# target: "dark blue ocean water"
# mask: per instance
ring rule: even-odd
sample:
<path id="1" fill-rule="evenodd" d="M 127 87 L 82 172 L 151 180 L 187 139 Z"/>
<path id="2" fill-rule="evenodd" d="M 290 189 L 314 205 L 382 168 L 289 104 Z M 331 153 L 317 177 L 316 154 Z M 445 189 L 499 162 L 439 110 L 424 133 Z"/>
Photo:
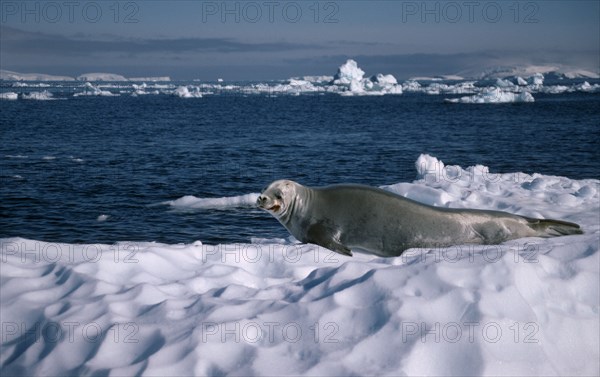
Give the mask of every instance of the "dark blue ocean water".
<path id="1" fill-rule="evenodd" d="M 600 178 L 600 93 L 568 93 L 559 95 L 535 94 L 536 103 L 491 105 L 445 104 L 442 96 L 412 95 L 373 97 L 343 97 L 335 94 L 290 96 L 243 95 L 218 95 L 195 99 L 182 99 L 166 95 L 131 97 L 83 97 L 52 101 L 0 101 L 0 237 L 17 236 L 46 241 L 101 243 L 136 241 L 228 243 L 249 241 L 251 237 L 288 237 L 285 229 L 270 215 L 252 208 L 182 212 L 158 203 L 188 195 L 200 197 L 222 197 L 258 192 L 274 179 L 290 178 L 307 185 L 322 185 L 347 182 L 381 185 L 414 180 L 414 164 L 420 153 L 428 153 L 449 164 L 489 166 L 492 172 L 534 172 L 578 178 Z M 96 221 L 100 214 L 111 215 L 106 222 Z"/>

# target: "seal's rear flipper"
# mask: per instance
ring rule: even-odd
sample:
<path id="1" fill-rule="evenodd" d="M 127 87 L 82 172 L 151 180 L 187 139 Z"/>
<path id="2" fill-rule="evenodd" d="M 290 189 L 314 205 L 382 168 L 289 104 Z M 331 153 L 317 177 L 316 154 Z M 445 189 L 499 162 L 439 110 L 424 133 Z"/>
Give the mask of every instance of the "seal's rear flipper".
<path id="1" fill-rule="evenodd" d="M 578 224 L 573 223 L 559 220 L 545 219 L 539 219 L 525 218 L 528 222 L 530 227 L 540 233 L 539 237 L 549 237 L 571 235 L 579 234 L 583 234 L 583 232 Z"/>

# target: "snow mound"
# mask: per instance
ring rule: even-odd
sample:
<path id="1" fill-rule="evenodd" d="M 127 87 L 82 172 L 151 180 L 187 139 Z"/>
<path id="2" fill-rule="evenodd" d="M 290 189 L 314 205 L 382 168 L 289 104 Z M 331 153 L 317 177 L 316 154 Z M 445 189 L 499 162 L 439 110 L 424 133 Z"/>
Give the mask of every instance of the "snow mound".
<path id="1" fill-rule="evenodd" d="M 503 210 L 529 216 L 557 218 L 582 224 L 584 235 L 544 239 L 527 238 L 496 245 L 459 246 L 446 249 L 411 249 L 395 259 L 356 253 L 352 259 L 315 246 L 258 238 L 246 244 L 206 245 L 199 241 L 188 244 L 169 245 L 150 242 L 121 242 L 110 245 L 49 243 L 19 238 L 0 239 L 1 264 L 0 275 L 2 326 L 2 372 L 7 375 L 290 375 L 476 375 L 489 376 L 600 375 L 599 307 L 600 252 L 599 179 L 575 180 L 564 177 L 519 173 L 497 174 L 480 165 L 466 168 L 445 164 L 433 156 L 421 155 L 416 163 L 417 181 L 393 184 L 384 188 L 428 203 L 458 208 L 478 208 Z"/>

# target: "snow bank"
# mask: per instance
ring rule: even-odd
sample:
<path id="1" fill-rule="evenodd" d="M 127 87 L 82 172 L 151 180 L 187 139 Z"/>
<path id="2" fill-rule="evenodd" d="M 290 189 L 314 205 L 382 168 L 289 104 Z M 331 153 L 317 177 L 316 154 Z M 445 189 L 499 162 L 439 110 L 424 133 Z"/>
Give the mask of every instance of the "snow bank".
<path id="1" fill-rule="evenodd" d="M 530 93 L 525 91 L 518 93 L 508 92 L 501 89 L 492 87 L 476 95 L 450 99 L 445 99 L 446 102 L 453 103 L 503 103 L 526 102 L 534 102 L 534 97 Z"/>
<path id="2" fill-rule="evenodd" d="M 486 376 L 599 375 L 599 292 L 600 266 L 599 181 L 520 173 L 495 174 L 483 165 L 471 167 L 447 166 L 432 156 L 422 155 L 416 163 L 418 177 L 414 183 L 398 183 L 385 188 L 431 204 L 451 207 L 496 209 L 528 215 L 563 219 L 581 224 L 586 234 L 546 239 L 528 238 L 490 246 L 461 246 L 445 249 L 412 249 L 397 258 L 383 258 L 357 253 L 351 259 L 318 247 L 279 240 L 256 239 L 246 244 L 205 245 L 200 242 L 172 245 L 145 242 L 122 242 L 111 245 L 48 243 L 18 238 L 0 240 L 2 266 L 0 273 L 2 328 L 1 362 L 3 374 L 12 375 L 257 375 L 481 375 Z"/>

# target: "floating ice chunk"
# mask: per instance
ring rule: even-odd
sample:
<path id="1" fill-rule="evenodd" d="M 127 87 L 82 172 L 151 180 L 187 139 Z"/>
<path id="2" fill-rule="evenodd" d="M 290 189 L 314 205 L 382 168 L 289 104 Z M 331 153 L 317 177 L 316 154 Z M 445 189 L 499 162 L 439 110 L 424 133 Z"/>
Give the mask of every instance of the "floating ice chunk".
<path id="1" fill-rule="evenodd" d="M 485 90 L 477 95 L 451 99 L 445 99 L 445 102 L 452 103 L 502 103 L 525 102 L 534 102 L 534 97 L 528 92 L 515 93 L 503 91 L 499 88 L 492 87 Z"/>
<path id="2" fill-rule="evenodd" d="M 102 214 L 98 216 L 97 219 L 98 222 L 105 222 L 110 216 L 108 215 Z"/>
<path id="3" fill-rule="evenodd" d="M 411 92 L 418 92 L 422 90 L 422 87 L 420 83 L 414 80 L 406 80 L 402 85 L 404 91 Z"/>
<path id="4" fill-rule="evenodd" d="M 176 88 L 173 94 L 181 98 L 202 98 L 202 93 L 200 92 L 198 87 L 192 87 L 192 92 L 190 92 L 189 88 L 186 86 L 178 86 L 180 87 Z"/>
<path id="5" fill-rule="evenodd" d="M 0 100 L 17 100 L 18 98 L 18 94 L 13 92 L 2 92 L 4 93 L 0 93 Z"/>
<path id="6" fill-rule="evenodd" d="M 303 80 L 291 78 L 289 80 L 289 85 L 292 86 L 301 86 L 312 85 L 312 83 L 306 80 Z"/>
<path id="7" fill-rule="evenodd" d="M 74 95 L 75 97 L 82 96 L 117 96 L 120 94 L 115 94 L 111 92 L 106 90 L 102 90 L 98 87 L 95 86 L 88 82 L 86 82 L 84 86 L 84 90 L 83 92 L 75 93 Z"/>
<path id="8" fill-rule="evenodd" d="M 561 85 L 554 85 L 550 86 L 546 86 L 539 89 L 540 92 L 551 94 L 558 94 L 563 93 L 569 90 L 569 87 Z"/>
<path id="9" fill-rule="evenodd" d="M 375 75 L 370 78 L 371 82 L 376 83 L 382 86 L 386 86 L 395 85 L 398 83 L 396 79 L 393 75 L 389 74 L 386 75 L 382 74 L 379 74 Z"/>
<path id="10" fill-rule="evenodd" d="M 578 85 L 574 86 L 574 90 L 584 92 L 592 92 L 600 90 L 600 85 L 598 84 L 591 85 L 588 81 L 584 81 L 583 83 Z"/>
<path id="11" fill-rule="evenodd" d="M 129 78 L 129 81 L 142 82 L 148 81 L 151 82 L 168 82 L 172 79 L 168 76 L 159 76 L 157 77 L 135 77 Z"/>
<path id="12" fill-rule="evenodd" d="M 445 166 L 443 162 L 434 157 L 427 154 L 421 154 L 415 163 L 415 167 L 417 171 L 417 179 L 424 179 L 426 175 L 433 173 L 438 174 L 443 170 Z"/>
<path id="13" fill-rule="evenodd" d="M 199 198 L 194 196 L 188 195 L 175 200 L 164 202 L 163 204 L 172 206 L 178 209 L 219 209 L 254 206 L 259 195 L 258 193 L 252 193 L 250 194 L 230 197 L 212 198 Z"/>
<path id="14" fill-rule="evenodd" d="M 23 82 L 19 81 L 12 84 L 11 87 L 18 87 L 16 88 L 26 87 L 30 88 L 35 87 L 42 88 L 51 87 L 51 85 L 43 83 L 37 83 Z"/>
<path id="15" fill-rule="evenodd" d="M 527 85 L 527 81 L 521 77 L 519 76 L 515 79 L 517 80 L 517 84 L 520 86 L 525 86 Z"/>
<path id="16" fill-rule="evenodd" d="M 402 94 L 402 85 L 398 84 L 396 78 L 390 74 L 377 74 L 368 78 L 363 78 L 365 72 L 358 68 L 356 61 L 350 59 L 343 65 L 339 67 L 338 72 L 335 76 L 331 88 L 336 88 L 341 85 L 342 89 L 339 93 L 344 96 L 366 95 Z M 345 86 L 346 90 L 343 89 Z"/>
<path id="17" fill-rule="evenodd" d="M 361 81 L 365 73 L 363 70 L 358 67 L 357 62 L 349 58 L 343 65 L 339 67 L 337 72 L 334 78 L 333 83 L 339 85 L 349 85 L 353 81 Z"/>
<path id="18" fill-rule="evenodd" d="M 302 76 L 301 79 L 313 83 L 330 83 L 334 80 L 334 76 L 323 75 L 319 75 L 321 76 Z"/>
<path id="19" fill-rule="evenodd" d="M 540 73 L 535 73 L 534 75 L 530 77 L 530 80 L 533 85 L 539 85 L 539 86 L 543 85 L 544 81 L 544 75 Z"/>
<path id="20" fill-rule="evenodd" d="M 24 99 L 31 100 L 54 100 L 52 93 L 46 90 L 45 90 L 41 92 L 32 92 L 28 94 L 22 94 L 22 98 Z"/>
<path id="21" fill-rule="evenodd" d="M 133 96 L 145 95 L 152 94 L 159 94 L 159 90 L 156 90 L 149 92 L 145 90 L 150 87 L 145 83 L 144 83 L 140 85 L 132 84 L 132 88 L 135 90 L 130 94 Z"/>
<path id="22" fill-rule="evenodd" d="M 498 87 L 505 88 L 511 88 L 515 87 L 515 84 L 514 84 L 510 81 L 508 79 L 504 79 L 498 78 L 496 80 L 496 84 L 494 84 Z"/>

